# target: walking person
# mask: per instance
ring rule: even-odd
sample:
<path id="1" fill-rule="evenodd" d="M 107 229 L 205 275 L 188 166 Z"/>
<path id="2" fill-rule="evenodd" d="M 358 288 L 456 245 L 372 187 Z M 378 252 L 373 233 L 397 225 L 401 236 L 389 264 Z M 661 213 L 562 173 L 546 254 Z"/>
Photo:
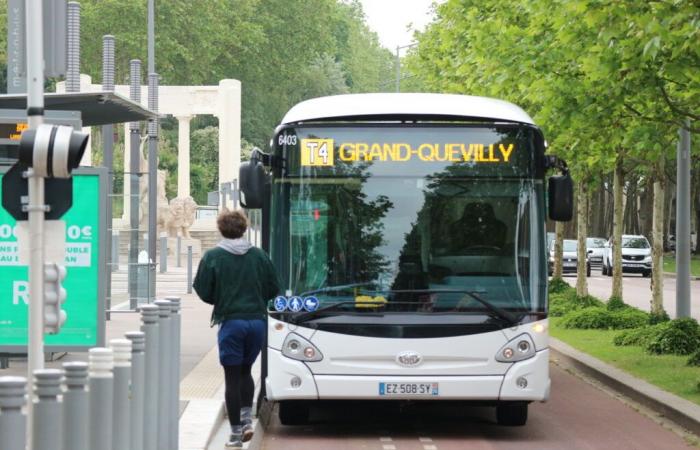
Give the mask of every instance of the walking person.
<path id="1" fill-rule="evenodd" d="M 261 350 L 266 332 L 267 301 L 279 293 L 281 284 L 277 273 L 267 254 L 262 250 L 253 246 L 243 237 L 248 225 L 247 217 L 240 211 L 224 211 L 218 216 L 217 225 L 223 238 L 216 247 L 205 252 L 199 265 L 193 286 L 199 297 L 205 302 L 214 305 L 211 318 L 212 326 L 219 325 L 218 336 L 219 358 L 225 374 L 225 399 L 231 430 L 231 435 L 226 445 L 228 449 L 242 448 L 243 443 L 253 438 L 252 418 L 252 406 L 255 386 L 251 371 L 252 366 Z"/>

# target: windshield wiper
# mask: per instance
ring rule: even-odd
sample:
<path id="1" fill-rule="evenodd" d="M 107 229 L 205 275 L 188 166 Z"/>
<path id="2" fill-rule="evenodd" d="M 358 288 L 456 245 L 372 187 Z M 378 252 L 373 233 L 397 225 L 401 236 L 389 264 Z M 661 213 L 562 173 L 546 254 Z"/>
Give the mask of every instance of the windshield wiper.
<path id="1" fill-rule="evenodd" d="M 350 284 L 342 285 L 329 286 L 310 291 L 305 292 L 299 295 L 302 297 L 319 293 L 324 293 L 329 292 L 340 291 L 357 287 L 365 286 L 375 284 L 374 282 L 363 282 L 361 283 L 354 283 Z"/>
<path id="2" fill-rule="evenodd" d="M 469 290 L 439 289 L 419 289 L 415 290 L 394 290 L 388 292 L 395 293 L 424 293 L 429 294 L 452 293 L 459 293 L 466 294 L 476 301 L 481 304 L 499 318 L 507 322 L 512 325 L 519 323 L 522 318 L 504 309 L 497 306 L 481 297 L 477 291 Z"/>
<path id="3" fill-rule="evenodd" d="M 330 311 L 336 309 L 341 306 L 350 305 L 356 306 L 358 303 L 354 300 L 350 301 L 343 301 L 334 303 L 316 310 L 299 314 L 290 318 L 290 322 L 297 324 L 305 322 L 324 312 Z M 362 309 L 374 306 L 382 306 L 387 304 L 386 302 L 378 301 L 368 301 L 360 303 Z M 407 302 L 397 302 L 400 303 L 409 303 Z"/>
<path id="4" fill-rule="evenodd" d="M 395 294 L 408 293 L 424 293 L 429 294 L 452 293 L 457 293 L 466 294 L 489 310 L 495 316 L 511 325 L 519 323 L 522 318 L 506 310 L 501 308 L 482 298 L 477 292 L 468 290 L 428 289 L 419 289 L 417 290 L 392 290 L 382 291 L 382 293 L 391 293 Z M 354 299 L 350 301 L 343 301 L 332 304 L 314 311 L 302 313 L 292 317 L 290 321 L 297 324 L 305 322 L 323 313 L 337 309 L 341 306 L 353 305 L 354 306 L 359 305 Z M 387 302 L 381 301 L 367 301 L 360 303 L 363 308 L 380 307 L 390 305 L 409 304 L 414 306 L 418 302 L 399 301 L 401 302 L 391 301 Z"/>

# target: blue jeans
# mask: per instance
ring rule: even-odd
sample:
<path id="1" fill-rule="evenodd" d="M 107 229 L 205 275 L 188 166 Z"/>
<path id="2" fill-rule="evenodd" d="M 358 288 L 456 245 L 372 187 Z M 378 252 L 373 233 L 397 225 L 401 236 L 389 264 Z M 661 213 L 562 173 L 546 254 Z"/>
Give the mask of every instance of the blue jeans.
<path id="1" fill-rule="evenodd" d="M 221 365 L 225 366 L 236 365 L 252 365 L 260 352 L 263 345 L 266 325 L 264 320 L 257 319 L 253 320 L 232 319 L 222 322 L 219 327 L 218 336 L 219 357 Z"/>

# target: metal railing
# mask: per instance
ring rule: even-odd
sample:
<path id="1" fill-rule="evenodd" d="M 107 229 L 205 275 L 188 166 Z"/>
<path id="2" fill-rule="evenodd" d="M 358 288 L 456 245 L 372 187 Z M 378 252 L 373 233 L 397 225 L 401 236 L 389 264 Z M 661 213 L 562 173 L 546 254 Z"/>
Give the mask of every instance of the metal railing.
<path id="1" fill-rule="evenodd" d="M 125 339 L 111 339 L 109 348 L 94 348 L 89 351 L 88 362 L 66 362 L 61 369 L 44 369 L 33 372 L 34 392 L 27 394 L 27 378 L 12 376 L 0 377 L 0 448 L 4 450 L 26 450 L 29 441 L 29 450 L 178 450 L 180 339 L 181 321 L 179 297 L 168 297 L 151 304 L 140 306 L 142 330 L 125 333 Z M 30 401 L 34 402 L 33 428 L 27 431 L 26 404 Z"/>

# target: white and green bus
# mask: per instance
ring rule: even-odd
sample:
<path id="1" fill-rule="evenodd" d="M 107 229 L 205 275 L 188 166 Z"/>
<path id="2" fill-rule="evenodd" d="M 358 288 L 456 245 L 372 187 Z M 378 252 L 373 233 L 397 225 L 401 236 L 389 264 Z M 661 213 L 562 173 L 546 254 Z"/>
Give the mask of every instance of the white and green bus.
<path id="1" fill-rule="evenodd" d="M 285 294 L 270 302 L 267 343 L 263 360 L 264 394 L 268 400 L 278 402 L 282 424 L 304 424 L 309 418 L 309 407 L 322 400 L 449 400 L 470 401 L 495 405 L 498 424 L 525 425 L 529 402 L 547 400 L 550 392 L 547 307 L 547 268 L 545 213 L 555 220 L 570 220 L 572 210 L 571 180 L 563 162 L 545 154 L 545 140 L 540 130 L 522 109 L 506 101 L 470 96 L 430 94 L 360 94 L 319 98 L 299 103 L 288 112 L 273 136 L 270 153 L 254 152 L 251 162 L 241 167 L 242 206 L 263 209 L 263 241 L 283 279 Z M 548 178 L 545 172 L 553 167 L 563 173 Z"/>

